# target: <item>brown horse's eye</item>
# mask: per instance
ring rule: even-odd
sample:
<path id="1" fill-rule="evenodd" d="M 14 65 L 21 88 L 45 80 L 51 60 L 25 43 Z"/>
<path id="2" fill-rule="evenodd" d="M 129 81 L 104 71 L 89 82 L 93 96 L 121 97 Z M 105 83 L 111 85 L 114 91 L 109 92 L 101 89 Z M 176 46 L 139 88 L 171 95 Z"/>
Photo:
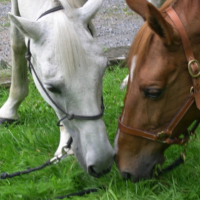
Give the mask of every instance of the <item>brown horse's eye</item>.
<path id="1" fill-rule="evenodd" d="M 147 89 L 143 90 L 144 94 L 144 95 L 146 98 L 155 99 L 159 98 L 161 95 L 163 90 L 159 89 L 155 89 L 151 88 L 153 89 Z"/>

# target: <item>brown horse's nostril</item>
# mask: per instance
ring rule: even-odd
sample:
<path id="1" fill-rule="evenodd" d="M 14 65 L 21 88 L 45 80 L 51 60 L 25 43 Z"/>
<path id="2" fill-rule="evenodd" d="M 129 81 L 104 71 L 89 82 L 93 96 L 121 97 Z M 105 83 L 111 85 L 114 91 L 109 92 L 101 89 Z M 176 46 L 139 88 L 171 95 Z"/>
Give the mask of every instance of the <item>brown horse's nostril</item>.
<path id="1" fill-rule="evenodd" d="M 122 173 L 121 174 L 123 179 L 130 179 L 131 176 L 130 173 L 124 172 Z"/>
<path id="2" fill-rule="evenodd" d="M 139 179 L 135 178 L 134 177 L 131 173 L 127 172 L 122 172 L 121 175 L 123 179 L 128 179 L 133 182 L 138 182 Z"/>

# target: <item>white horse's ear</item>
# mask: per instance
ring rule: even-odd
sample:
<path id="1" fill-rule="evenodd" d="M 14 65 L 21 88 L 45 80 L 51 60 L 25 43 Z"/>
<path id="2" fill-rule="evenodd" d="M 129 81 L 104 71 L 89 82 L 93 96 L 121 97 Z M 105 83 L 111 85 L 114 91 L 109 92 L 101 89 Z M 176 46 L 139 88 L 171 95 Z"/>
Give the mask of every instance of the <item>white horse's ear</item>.
<path id="1" fill-rule="evenodd" d="M 89 0 L 80 8 L 78 8 L 78 10 L 81 20 L 83 20 L 84 23 L 88 23 L 94 16 L 100 8 L 102 4 L 103 0 Z"/>
<path id="2" fill-rule="evenodd" d="M 9 13 L 8 14 L 10 19 L 13 24 L 21 31 L 23 35 L 27 36 L 28 38 L 37 39 L 40 35 L 40 27 L 38 23 L 38 22 L 33 21 L 25 19 L 25 18 L 14 16 L 13 14 Z"/>

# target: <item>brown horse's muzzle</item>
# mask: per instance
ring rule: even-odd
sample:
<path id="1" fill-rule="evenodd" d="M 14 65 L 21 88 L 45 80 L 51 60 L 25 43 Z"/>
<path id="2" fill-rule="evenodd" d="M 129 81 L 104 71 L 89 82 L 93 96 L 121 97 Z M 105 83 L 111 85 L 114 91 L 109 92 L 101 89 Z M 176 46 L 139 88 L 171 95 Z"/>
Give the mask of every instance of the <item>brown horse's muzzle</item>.
<path id="1" fill-rule="evenodd" d="M 138 182 L 139 180 L 143 180 L 152 178 L 154 174 L 155 166 L 163 164 L 165 159 L 164 160 L 164 155 L 154 155 L 150 157 L 146 157 L 136 158 L 137 159 L 130 158 L 127 160 L 122 157 L 121 157 L 118 155 L 116 155 L 116 163 L 122 178 L 127 179 L 128 179 L 134 182 Z"/>
<path id="2" fill-rule="evenodd" d="M 152 177 L 153 175 L 154 169 L 157 164 L 162 165 L 164 162 L 164 152 L 166 148 L 160 143 L 142 139 L 137 137 L 131 136 L 122 132 L 120 132 L 118 137 L 116 137 L 115 148 L 117 152 L 116 153 L 115 160 L 120 173 L 124 179 L 130 179 L 131 181 L 136 182 L 142 179 L 148 179 Z"/>

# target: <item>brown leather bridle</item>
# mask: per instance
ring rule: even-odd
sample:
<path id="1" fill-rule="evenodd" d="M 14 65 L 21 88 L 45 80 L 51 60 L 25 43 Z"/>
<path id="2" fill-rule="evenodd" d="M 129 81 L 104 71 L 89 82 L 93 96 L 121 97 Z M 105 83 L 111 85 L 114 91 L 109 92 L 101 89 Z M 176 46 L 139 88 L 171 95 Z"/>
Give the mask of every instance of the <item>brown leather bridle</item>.
<path id="1" fill-rule="evenodd" d="M 193 85 L 190 90 L 190 92 L 186 100 L 179 110 L 172 119 L 165 129 L 166 130 L 156 133 L 154 133 L 125 126 L 121 121 L 121 116 L 119 119 L 118 124 L 118 128 L 124 133 L 143 138 L 171 145 L 172 144 L 176 144 L 181 145 L 187 143 L 189 140 L 190 135 L 193 135 L 200 122 L 200 120 L 197 120 L 192 128 L 188 134 L 188 131 L 182 133 L 177 137 L 173 137 L 173 132 L 174 130 L 185 115 L 192 105 L 196 102 L 196 106 L 200 111 L 200 65 L 199 63 L 194 57 L 190 42 L 186 31 L 182 22 L 176 12 L 172 7 L 170 7 L 164 12 L 166 12 L 174 24 L 181 38 L 182 43 L 188 63 L 188 71 L 192 78 Z M 183 135 L 183 138 L 180 138 L 180 135 Z"/>

